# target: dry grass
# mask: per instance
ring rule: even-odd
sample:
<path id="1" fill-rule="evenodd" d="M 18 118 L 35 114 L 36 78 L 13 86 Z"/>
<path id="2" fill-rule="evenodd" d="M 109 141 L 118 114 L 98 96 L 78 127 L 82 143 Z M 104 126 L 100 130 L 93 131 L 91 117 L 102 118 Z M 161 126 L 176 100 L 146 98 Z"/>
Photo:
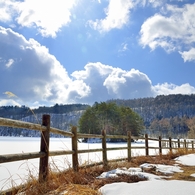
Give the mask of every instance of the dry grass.
<path id="1" fill-rule="evenodd" d="M 35 178 L 30 180 L 25 187 L 26 188 L 20 189 L 17 194 L 26 194 L 31 195 L 38 194 L 42 195 L 59 194 L 62 192 L 65 194 L 78 194 L 78 192 L 82 195 L 100 195 L 100 192 L 98 190 L 100 187 L 106 184 L 116 182 L 127 182 L 129 183 L 141 181 L 142 179 L 135 175 L 119 175 L 119 176 L 115 178 L 97 179 L 97 175 L 98 177 L 102 172 L 107 171 L 112 168 L 105 169 L 101 166 L 96 166 L 87 168 L 82 168 L 77 172 L 76 172 L 71 169 L 68 170 L 60 173 L 53 173 L 51 172 L 49 176 L 48 181 L 44 183 L 39 183 Z M 116 166 L 113 162 L 112 170 Z"/>
<path id="2" fill-rule="evenodd" d="M 172 177 L 171 179 L 174 180 L 172 179 L 176 180 L 180 180 L 191 181 L 195 181 L 195 177 L 193 177 L 190 175 L 195 173 L 195 166 L 189 166 L 191 167 L 187 166 L 181 165 L 180 166 L 183 171 L 182 173 L 175 173 Z"/>
<path id="3" fill-rule="evenodd" d="M 134 167 L 138 167 L 142 164 L 145 163 L 160 164 L 171 165 L 175 164 L 174 159 L 179 156 L 186 154 L 192 153 L 192 151 L 180 150 L 171 152 L 166 155 L 158 156 L 152 157 L 154 156 L 140 156 L 132 158 L 131 162 L 121 161 L 109 163 L 109 167 L 105 168 L 101 165 L 98 165 L 90 167 L 86 167 L 80 168 L 78 172 L 75 172 L 71 169 L 61 172 L 55 173 L 51 171 L 48 178 L 48 181 L 43 183 L 39 183 L 36 178 L 30 175 L 26 185 L 18 191 L 18 194 L 23 195 L 27 194 L 32 195 L 36 194 L 43 195 L 67 194 L 72 195 L 80 194 L 81 195 L 100 195 L 99 188 L 106 184 L 116 182 L 127 182 L 129 183 L 141 181 L 142 179 L 135 175 L 118 175 L 118 177 L 101 179 L 97 179 L 97 176 L 104 172 L 118 168 L 126 167 L 127 168 Z M 193 173 L 195 173 L 195 167 L 181 166 L 184 172 L 182 173 L 175 173 L 171 179 L 195 181 L 195 178 L 190 176 Z M 150 172 L 154 172 L 156 175 L 156 172 L 151 170 Z"/>

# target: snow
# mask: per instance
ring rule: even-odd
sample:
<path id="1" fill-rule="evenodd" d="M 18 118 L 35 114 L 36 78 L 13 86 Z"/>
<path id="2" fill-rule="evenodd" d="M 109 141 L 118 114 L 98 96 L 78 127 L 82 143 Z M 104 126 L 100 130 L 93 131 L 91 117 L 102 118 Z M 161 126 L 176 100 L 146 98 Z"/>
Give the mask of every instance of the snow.
<path id="1" fill-rule="evenodd" d="M 184 165 L 191 166 L 195 166 L 195 154 L 189 154 L 187 155 L 186 155 L 178 157 L 178 160 L 177 158 L 176 162 L 181 163 Z"/>
<path id="2" fill-rule="evenodd" d="M 166 174 L 164 175 L 169 175 L 174 173 L 175 172 L 183 172 L 177 164 L 173 165 L 175 166 L 166 165 L 156 164 L 151 164 L 145 163 L 140 166 L 142 169 L 142 170 L 147 169 L 151 169 L 149 168 L 155 167 L 156 171 L 159 172 Z"/>
<path id="3" fill-rule="evenodd" d="M 157 175 L 144 172 L 141 172 L 145 169 L 156 167 L 156 171 L 164 172 L 163 173 L 168 176 L 174 172 L 182 172 L 178 164 L 176 164 L 172 166 L 168 165 L 156 164 L 151 164 L 145 163 L 140 166 L 140 168 L 121 169 L 117 169 L 107 172 L 103 173 L 98 177 L 100 178 L 112 176 L 110 177 L 117 177 L 117 174 L 123 173 L 128 174 L 136 174 L 140 177 L 145 177 L 149 180 L 145 181 L 141 181 L 136 183 L 127 183 L 123 182 L 117 183 L 107 184 L 100 188 L 101 193 L 104 195 L 127 195 L 131 194 L 136 195 L 144 195 L 148 194 L 153 195 L 159 194 L 157 195 L 169 195 L 167 194 L 176 195 L 194 195 L 195 193 L 194 187 L 195 183 L 194 181 L 169 180 L 164 180 L 161 176 L 157 176 Z M 195 154 L 190 154 L 182 156 L 181 156 L 174 160 L 178 163 L 185 165 L 191 166 L 195 166 Z M 195 173 L 191 175 L 195 177 Z"/>
<path id="4" fill-rule="evenodd" d="M 155 167 L 155 171 L 163 173 L 168 176 L 174 173 L 175 172 L 183 172 L 180 168 L 180 167 L 176 165 L 176 166 L 165 165 L 157 164 L 156 165 L 152 164 L 145 163 L 141 165 L 140 168 L 128 168 L 130 169 L 124 168 L 121 169 L 119 168 L 106 172 L 104 172 L 99 176 L 96 178 L 102 178 L 117 177 L 118 174 L 136 175 L 137 175 L 142 178 L 147 178 L 149 180 L 160 180 L 161 178 L 161 177 L 156 175 L 145 172 L 142 172 L 142 170 L 143 170 Z"/>
<path id="5" fill-rule="evenodd" d="M 169 181 L 163 180 L 157 181 L 159 180 L 156 180 L 152 181 L 144 181 L 136 183 L 123 183 L 125 182 L 108 184 L 101 188 L 101 193 L 104 195 L 131 195 L 129 194 L 136 195 L 185 195 L 194 195 L 195 193 L 194 182 L 174 180 Z"/>
<path id="6" fill-rule="evenodd" d="M 193 174 L 192 174 L 189 176 L 195 177 L 195 173 Z"/>
<path id="7" fill-rule="evenodd" d="M 195 166 L 195 154 L 188 154 L 190 155 L 181 156 L 175 159 L 175 165 L 171 166 L 158 164 L 153 164 L 145 163 L 138 167 L 134 167 L 127 169 L 126 168 L 113 170 L 104 173 L 99 176 L 100 178 L 109 177 L 114 177 L 118 174 L 136 174 L 140 177 L 147 177 L 148 181 L 141 181 L 137 183 L 118 183 L 108 184 L 104 186 L 100 189 L 103 195 L 123 195 L 130 194 L 134 195 L 138 194 L 140 195 L 169 194 L 173 195 L 175 194 L 184 195 L 182 194 L 188 195 L 195 194 L 195 182 L 183 181 L 175 181 L 173 180 L 169 181 L 163 180 L 163 178 L 159 176 L 150 173 L 142 172 L 142 170 L 156 166 L 156 171 L 165 173 L 168 178 L 173 172 L 180 172 L 182 171 L 179 166 L 178 163 L 191 166 Z M 0 165 L 0 190 L 4 190 L 11 187 L 13 182 L 18 185 L 26 181 L 28 177 L 30 170 L 33 175 L 38 173 L 38 159 L 34 159 L 26 161 L 21 161 L 10 163 L 4 163 Z M 40 140 L 37 138 L 10 138 L 0 137 L 0 155 L 5 154 L 27 152 L 32 152 L 39 151 L 40 144 Z M 71 138 L 52 138 L 50 142 L 50 147 L 51 151 L 62 150 L 71 150 Z M 79 155 L 79 164 L 88 164 L 95 162 L 102 161 L 102 155 L 100 151 L 95 153 L 84 153 Z M 71 166 L 71 155 L 66 155 L 64 156 L 58 156 L 50 158 L 58 168 L 60 170 L 62 170 L 68 166 Z M 119 158 L 126 158 L 127 154 L 126 150 L 119 150 L 115 151 L 109 151 L 107 155 L 109 160 Z M 93 149 L 102 147 L 101 143 L 78 143 L 80 149 Z M 132 156 L 137 156 L 146 154 L 144 149 L 132 149 Z M 126 143 L 107 143 L 107 147 L 122 147 L 126 146 Z M 132 146 L 143 147 L 145 143 L 139 140 L 135 143 L 132 143 Z M 151 149 L 149 153 L 151 155 L 157 154 L 158 150 Z M 156 146 L 156 142 L 149 141 L 150 146 Z M 163 152 L 164 153 L 168 152 L 165 149 Z M 195 177 L 195 173 L 191 175 Z"/>

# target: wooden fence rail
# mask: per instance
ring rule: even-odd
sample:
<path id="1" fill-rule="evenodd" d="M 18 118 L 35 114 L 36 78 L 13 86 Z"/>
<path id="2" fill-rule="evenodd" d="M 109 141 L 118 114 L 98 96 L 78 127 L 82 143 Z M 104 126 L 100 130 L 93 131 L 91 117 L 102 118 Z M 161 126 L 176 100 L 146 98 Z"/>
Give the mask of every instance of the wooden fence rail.
<path id="1" fill-rule="evenodd" d="M 108 160 L 107 155 L 108 151 L 117 150 L 127 150 L 127 160 L 130 161 L 132 156 L 131 151 L 134 149 L 145 149 L 145 155 L 148 156 L 150 149 L 158 150 L 159 155 L 162 155 L 162 150 L 167 149 L 171 151 L 176 148 L 181 148 L 181 146 L 187 150 L 189 149 L 194 150 L 194 141 L 188 142 L 185 140 L 174 140 L 170 138 L 164 141 L 159 135 L 159 138 L 149 138 L 147 134 L 143 137 L 133 137 L 129 131 L 126 136 L 122 135 L 106 135 L 106 131 L 104 129 L 101 135 L 88 134 L 84 134 L 78 133 L 76 127 L 72 127 L 71 132 L 67 132 L 51 127 L 50 126 L 50 115 L 43 115 L 42 120 L 42 125 L 25 122 L 10 119 L 0 118 L 0 126 L 4 126 L 16 128 L 23 128 L 31 130 L 36 130 L 41 131 L 41 136 L 40 151 L 38 152 L 29 153 L 0 155 L 0 163 L 4 163 L 30 159 L 36 158 L 40 158 L 39 169 L 39 181 L 43 182 L 47 180 L 49 172 L 48 171 L 48 164 L 49 156 L 68 155 L 72 155 L 72 168 L 77 172 L 79 168 L 78 155 L 82 153 L 98 152 L 102 152 L 102 163 L 104 167 L 108 166 Z M 71 138 L 72 142 L 72 150 L 60 151 L 49 151 L 49 141 L 50 133 L 59 134 Z M 102 148 L 96 149 L 92 149 L 78 150 L 78 138 L 100 138 L 102 141 Z M 107 139 L 118 139 L 118 138 L 127 140 L 127 147 L 119 147 L 111 148 L 107 147 Z M 132 146 L 131 141 L 133 139 L 141 139 L 146 142 L 144 147 L 138 147 Z M 150 141 L 158 141 L 158 147 L 153 147 L 149 146 Z"/>

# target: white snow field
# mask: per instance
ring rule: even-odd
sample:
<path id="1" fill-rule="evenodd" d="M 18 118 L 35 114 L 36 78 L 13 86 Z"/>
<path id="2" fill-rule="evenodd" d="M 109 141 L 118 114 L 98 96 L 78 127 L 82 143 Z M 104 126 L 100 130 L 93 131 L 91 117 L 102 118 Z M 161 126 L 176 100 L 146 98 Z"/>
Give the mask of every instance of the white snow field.
<path id="1" fill-rule="evenodd" d="M 103 195 L 124 195 L 128 194 L 137 195 L 135 194 L 143 195 L 163 194 L 170 195 L 184 195 L 195 194 L 195 187 L 194 189 L 195 182 L 179 181 L 167 181 L 158 176 L 141 172 L 141 167 L 136 168 L 138 169 L 117 169 L 107 173 L 104 173 L 98 177 L 103 177 L 116 176 L 116 173 L 137 174 L 141 177 L 147 177 L 149 181 L 142 181 L 142 182 L 127 184 L 129 183 L 116 183 L 110 184 L 103 186 L 100 190 Z M 36 176 L 38 175 L 38 171 L 39 159 L 34 159 L 32 160 L 20 161 L 9 163 L 4 163 L 0 164 L 0 191 L 5 190 L 12 187 L 20 184 L 25 183 L 29 176 L 29 173 Z M 11 137 L 0 137 L 0 155 L 7 154 L 22 153 L 31 152 L 35 152 L 39 151 L 40 147 L 40 138 Z M 157 167 L 158 171 L 162 171 L 168 173 L 182 171 L 178 165 L 178 163 L 182 163 L 191 166 L 195 166 L 195 154 L 189 154 L 191 155 L 182 156 L 176 159 L 176 166 L 155 165 Z M 51 168 L 54 164 L 53 169 L 58 168 L 56 169 L 63 170 L 73 165 L 71 155 L 66 155 L 62 156 L 50 157 Z M 71 138 L 50 138 L 50 151 L 63 150 L 71 150 Z M 102 155 L 100 151 L 95 153 L 85 153 L 79 155 L 79 163 L 82 164 L 90 164 L 90 163 L 102 161 Z M 108 151 L 108 159 L 125 158 L 127 157 L 127 150 L 118 150 L 114 151 Z M 103 147 L 101 143 L 78 143 L 78 149 L 94 149 Z M 145 155 L 145 149 L 132 149 L 132 156 Z M 107 143 L 107 147 L 124 147 L 128 144 L 124 143 Z M 141 147 L 145 145 L 144 141 L 139 141 L 139 139 L 136 143 L 132 143 L 132 146 Z M 158 146 L 158 142 L 149 141 L 149 146 Z M 158 150 L 149 150 L 149 154 L 152 155 L 158 154 Z M 153 165 L 145 163 L 142 167 L 153 166 Z M 167 150 L 163 150 L 163 154 L 169 151 Z"/>

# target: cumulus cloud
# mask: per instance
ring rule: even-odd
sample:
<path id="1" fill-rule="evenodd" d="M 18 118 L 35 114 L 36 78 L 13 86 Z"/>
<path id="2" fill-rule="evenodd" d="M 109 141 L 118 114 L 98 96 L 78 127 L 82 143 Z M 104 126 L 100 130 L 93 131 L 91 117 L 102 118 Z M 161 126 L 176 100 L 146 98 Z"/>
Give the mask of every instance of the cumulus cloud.
<path id="1" fill-rule="evenodd" d="M 95 63 L 87 63 L 89 64 L 85 65 L 84 70 L 78 71 L 73 72 L 71 76 L 75 79 L 73 80 L 77 80 L 84 83 L 89 87 L 90 91 L 90 92 L 87 97 L 86 96 L 83 100 L 86 102 L 92 103 L 95 101 L 104 101 L 108 99 L 110 97 L 105 86 L 104 87 L 104 82 L 105 80 L 111 72 L 112 72 L 113 68 L 112 66 L 105 65 L 99 62 Z"/>
<path id="2" fill-rule="evenodd" d="M 61 29 L 61 27 L 68 24 L 71 20 L 71 13 L 70 11 L 76 4 L 75 0 L 69 1 L 57 0 L 59 1 L 52 0 L 46 1 L 48 0 L 30 0 L 18 1 L 6 0 L 2 0 L 0 3 L 1 6 L 0 11 L 0 21 L 6 22 L 7 21 L 11 21 L 13 20 L 17 22 L 21 27 L 37 28 L 38 32 L 43 36 L 48 36 L 55 37 L 57 32 Z"/>
<path id="3" fill-rule="evenodd" d="M 7 1 L 1 1 L 0 4 L 0 14 L 1 12 L 0 17 L 0 21 L 5 22 L 10 21 L 11 19 L 10 10 L 11 12 L 13 11 L 12 2 L 9 0 L 5 0 Z"/>
<path id="4" fill-rule="evenodd" d="M 66 70 L 54 56 L 50 54 L 47 48 L 33 39 L 28 40 L 23 36 L 13 31 L 13 30 L 0 27 L 0 70 L 1 74 L 0 81 L 0 106 L 7 105 L 24 105 L 33 107 L 41 105 L 53 105 L 56 103 L 68 104 L 66 103 L 83 103 L 92 104 L 96 101 L 105 101 L 109 99 L 117 98 L 126 99 L 148 97 L 152 97 L 161 94 L 181 93 L 185 94 L 195 93 L 195 88 L 187 84 L 179 86 L 172 84 L 160 84 L 153 86 L 151 81 L 147 75 L 135 69 L 127 70 L 122 70 L 122 69 L 103 64 L 100 62 L 86 64 L 83 70 L 75 71 L 69 76 Z M 11 98 L 7 96 L 11 94 Z M 12 96 L 13 93 L 16 96 Z"/>
<path id="5" fill-rule="evenodd" d="M 141 27 L 140 34 L 141 35 L 140 39 L 140 43 L 143 47 L 148 46 L 153 50 L 158 47 L 162 47 L 164 49 L 168 52 L 176 51 L 180 52 L 185 61 L 191 60 L 192 58 L 191 52 L 194 48 L 193 46 L 195 42 L 195 11 L 194 13 L 195 7 L 195 3 L 193 4 L 187 4 L 183 7 L 177 7 L 172 5 L 168 5 L 165 7 L 164 14 L 156 14 L 145 21 Z M 187 48 L 185 49 L 193 48 L 193 49 L 185 52 L 187 53 L 181 52 L 182 48 Z"/>
<path id="6" fill-rule="evenodd" d="M 82 81 L 84 83 L 89 87 L 90 91 L 89 95 L 79 100 L 88 103 L 92 103 L 96 101 L 104 101 L 115 98 L 128 99 L 148 97 L 154 97 L 158 95 L 164 94 L 168 95 L 169 94 L 190 94 L 195 93 L 195 88 L 188 84 L 184 84 L 180 86 L 170 83 L 171 84 L 166 83 L 160 84 L 153 86 L 151 81 L 147 75 L 143 73 L 138 70 L 132 69 L 128 71 L 126 70 L 122 70 L 121 68 L 117 68 L 97 62 L 98 63 L 89 63 L 85 65 L 84 70 L 78 71 L 73 72 L 71 76 L 76 80 Z"/>
<path id="7" fill-rule="evenodd" d="M 105 86 L 108 90 L 108 92 L 112 97 L 117 98 L 123 98 L 128 99 L 152 96 L 154 95 L 152 89 L 152 84 L 149 78 L 143 73 L 138 70 L 132 69 L 129 71 L 125 71 L 118 68 L 119 69 L 114 69 L 111 74 L 107 77 L 104 83 Z"/>
<path id="8" fill-rule="evenodd" d="M 47 48 L 41 45 L 33 39 L 26 40 L 23 36 L 11 30 L 0 27 L 0 44 L 1 48 L 0 59 L 0 70 L 1 74 L 0 81 L 1 84 L 0 89 L 0 99 L 5 98 L 4 92 L 9 91 L 15 94 L 19 97 L 19 102 L 32 104 L 37 101 L 42 102 L 52 102 L 50 103 L 59 102 L 68 102 L 68 96 L 71 91 L 76 91 L 78 96 L 82 97 L 85 91 L 87 94 L 88 88 L 82 83 L 82 88 L 79 86 L 78 81 L 74 81 L 69 78 L 67 72 L 64 68 L 54 56 L 50 54 Z"/>
<path id="9" fill-rule="evenodd" d="M 171 83 L 170 84 L 168 83 L 164 83 L 162 84 L 158 84 L 154 86 L 153 85 L 153 89 L 156 93 L 156 95 L 165 94 L 163 95 L 176 94 L 194 94 L 195 92 L 195 88 L 188 83 L 183 84 L 179 86 Z"/>
<path id="10" fill-rule="evenodd" d="M 120 29 L 125 25 L 128 23 L 130 15 L 130 10 L 133 6 L 133 4 L 132 0 L 109 0 L 109 4 L 107 8 L 104 11 L 106 15 L 107 16 L 103 19 L 96 19 L 96 21 L 93 21 L 91 20 L 88 22 L 90 26 L 94 29 L 99 31 L 100 32 L 107 32 L 113 29 Z"/>
<path id="11" fill-rule="evenodd" d="M 189 61 L 195 61 L 195 48 L 191 48 L 189 51 L 179 52 L 184 60 L 184 62 Z"/>
<path id="12" fill-rule="evenodd" d="M 132 69 L 128 71 L 123 70 L 119 68 L 114 68 L 114 67 L 97 62 L 98 63 L 89 63 L 85 66 L 85 70 L 78 71 L 72 72 L 72 77 L 77 80 L 79 80 L 86 84 L 90 89 L 90 95 L 84 98 L 86 102 L 103 101 L 113 98 L 122 98 L 126 99 L 131 98 L 154 96 L 154 93 L 152 89 L 152 85 L 150 79 L 143 73 L 138 70 Z"/>

